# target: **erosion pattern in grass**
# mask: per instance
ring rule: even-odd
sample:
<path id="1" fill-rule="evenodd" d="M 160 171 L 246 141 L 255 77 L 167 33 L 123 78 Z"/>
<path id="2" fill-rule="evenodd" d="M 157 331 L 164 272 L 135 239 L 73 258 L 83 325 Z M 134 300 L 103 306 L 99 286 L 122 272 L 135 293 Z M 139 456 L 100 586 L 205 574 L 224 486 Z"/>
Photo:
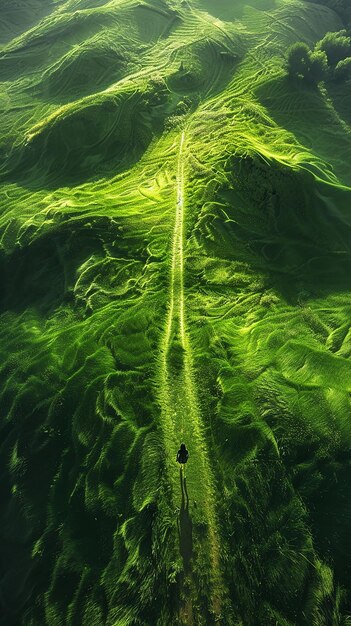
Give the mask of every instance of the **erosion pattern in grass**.
<path id="1" fill-rule="evenodd" d="M 288 82 L 284 72 L 284 53 L 297 39 L 312 45 L 328 31 L 342 29 L 339 15 L 322 5 L 294 0 L 109 0 L 23 0 L 13 3 L 0 0 L 0 127 L 1 183 L 0 420 L 1 528 L 0 593 L 2 626 L 213 626 L 339 626 L 351 623 L 351 521 L 350 332 L 351 132 L 347 91 Z M 190 451 L 187 483 L 180 482 L 174 456 L 183 437 Z"/>

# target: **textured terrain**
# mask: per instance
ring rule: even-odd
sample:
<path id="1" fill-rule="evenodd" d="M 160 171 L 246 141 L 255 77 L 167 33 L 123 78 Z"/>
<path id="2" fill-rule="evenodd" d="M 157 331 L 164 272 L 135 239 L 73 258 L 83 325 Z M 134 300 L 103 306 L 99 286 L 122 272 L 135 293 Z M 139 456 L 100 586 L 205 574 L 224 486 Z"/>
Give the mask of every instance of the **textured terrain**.
<path id="1" fill-rule="evenodd" d="M 295 0 L 0 0 L 0 496 L 0 626 L 345 626 L 351 623 L 351 422 L 351 312 L 350 289 L 351 255 L 351 82 L 335 87 L 288 80 L 285 67 L 287 47 L 301 40 L 312 46 L 328 32 L 343 29 L 342 15 L 321 4 Z M 185 478 L 174 457 L 182 440 L 191 452 Z"/>

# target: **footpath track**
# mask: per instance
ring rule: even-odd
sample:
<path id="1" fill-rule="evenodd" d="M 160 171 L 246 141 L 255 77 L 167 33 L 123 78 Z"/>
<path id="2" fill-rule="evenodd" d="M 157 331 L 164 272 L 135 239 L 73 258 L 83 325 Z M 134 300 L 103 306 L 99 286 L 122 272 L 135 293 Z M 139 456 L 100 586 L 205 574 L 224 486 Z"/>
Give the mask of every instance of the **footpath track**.
<path id="1" fill-rule="evenodd" d="M 179 546 L 184 566 L 183 595 L 183 606 L 180 611 L 181 624 L 193 624 L 193 603 L 197 604 L 200 591 L 197 587 L 199 575 L 203 576 L 209 589 L 208 608 L 214 623 L 221 623 L 221 606 L 224 592 L 221 571 L 219 536 L 217 527 L 215 489 L 207 451 L 198 401 L 194 373 L 191 346 L 187 330 L 186 300 L 184 289 L 185 257 L 184 251 L 185 239 L 186 175 L 186 135 L 184 131 L 180 139 L 177 158 L 176 197 L 176 212 L 171 255 L 168 310 L 161 350 L 160 398 L 162 417 L 162 424 L 166 448 L 168 477 L 171 483 L 176 507 L 180 507 L 179 532 Z M 178 475 L 180 471 L 175 462 L 177 449 L 183 440 L 191 453 L 186 469 L 186 478 Z"/>

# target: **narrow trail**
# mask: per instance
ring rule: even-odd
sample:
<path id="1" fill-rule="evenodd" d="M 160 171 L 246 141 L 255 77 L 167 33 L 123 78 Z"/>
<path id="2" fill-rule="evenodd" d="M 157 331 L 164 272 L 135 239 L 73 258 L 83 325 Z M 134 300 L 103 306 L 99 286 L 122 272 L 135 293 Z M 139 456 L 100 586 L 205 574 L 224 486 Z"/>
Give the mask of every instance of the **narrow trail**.
<path id="1" fill-rule="evenodd" d="M 208 589 L 208 613 L 212 623 L 219 623 L 224 590 L 221 572 L 219 536 L 217 530 L 215 490 L 206 447 L 193 372 L 193 361 L 187 327 L 184 287 L 184 272 L 185 268 L 184 247 L 185 234 L 186 136 L 184 131 L 181 136 L 177 160 L 177 180 L 176 213 L 171 258 L 169 293 L 169 305 L 164 335 L 161 348 L 162 356 L 162 366 L 159 391 L 162 413 L 162 424 L 166 446 L 168 475 L 172 486 L 175 506 L 179 507 L 184 498 L 183 485 L 187 491 L 188 502 L 187 509 L 187 519 L 191 521 L 193 530 L 191 540 L 186 534 L 187 530 L 181 529 L 179 534 L 180 550 L 184 566 L 184 576 L 181 593 L 183 605 L 180 610 L 180 623 L 190 625 L 197 623 L 194 614 L 193 605 L 199 605 L 200 586 Z M 187 465 L 185 486 L 179 479 L 179 469 L 175 462 L 177 449 L 183 440 L 191 453 Z M 197 583 L 202 579 L 207 582 Z"/>

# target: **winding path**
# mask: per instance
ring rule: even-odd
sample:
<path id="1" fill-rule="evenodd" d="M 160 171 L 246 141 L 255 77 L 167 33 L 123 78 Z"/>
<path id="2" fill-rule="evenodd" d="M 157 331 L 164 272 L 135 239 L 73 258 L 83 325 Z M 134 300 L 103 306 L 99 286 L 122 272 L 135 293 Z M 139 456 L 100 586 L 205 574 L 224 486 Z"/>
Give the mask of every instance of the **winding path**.
<path id="1" fill-rule="evenodd" d="M 212 615 L 214 622 L 219 623 L 223 593 L 224 592 L 221 571 L 219 537 L 217 529 L 214 480 L 211 473 L 202 425 L 193 372 L 193 362 L 190 343 L 187 332 L 184 287 L 184 241 L 186 165 L 186 135 L 183 131 L 180 141 L 177 159 L 177 183 L 176 212 L 171 258 L 169 295 L 169 305 L 164 336 L 162 343 L 162 363 L 160 397 L 162 413 L 162 423 L 166 445 L 168 472 L 176 504 L 180 503 L 182 496 L 175 459 L 177 450 L 181 441 L 185 441 L 190 453 L 187 469 L 186 486 L 190 497 L 189 515 L 193 522 L 194 552 L 195 556 L 182 592 L 184 603 L 181 618 L 182 624 L 193 624 L 192 609 L 193 603 L 200 594 L 194 582 L 192 571 L 210 581 L 209 586 L 209 611 Z M 180 545 L 180 553 L 184 554 L 184 546 Z M 182 533 L 180 533 L 180 544 L 182 543 Z"/>

